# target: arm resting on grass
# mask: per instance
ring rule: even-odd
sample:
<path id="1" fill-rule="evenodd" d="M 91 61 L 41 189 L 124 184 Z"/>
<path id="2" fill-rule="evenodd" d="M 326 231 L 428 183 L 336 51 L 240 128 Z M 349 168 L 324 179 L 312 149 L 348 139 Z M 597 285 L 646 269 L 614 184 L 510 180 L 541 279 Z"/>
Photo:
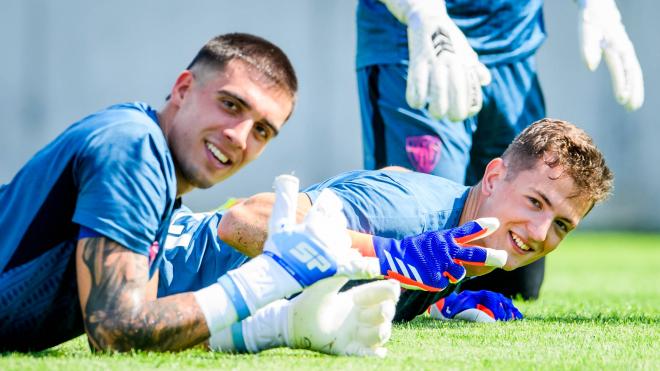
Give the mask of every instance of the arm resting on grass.
<path id="1" fill-rule="evenodd" d="M 107 350 L 128 351 L 132 349 L 170 351 L 189 348 L 208 339 L 209 333 L 204 316 L 195 298 L 192 293 L 184 293 L 163 298 L 156 299 L 156 279 L 149 281 L 148 257 L 133 252 L 111 240 L 104 237 L 94 237 L 79 240 L 76 252 L 76 266 L 80 300 L 86 331 L 91 345 L 98 350 Z"/>

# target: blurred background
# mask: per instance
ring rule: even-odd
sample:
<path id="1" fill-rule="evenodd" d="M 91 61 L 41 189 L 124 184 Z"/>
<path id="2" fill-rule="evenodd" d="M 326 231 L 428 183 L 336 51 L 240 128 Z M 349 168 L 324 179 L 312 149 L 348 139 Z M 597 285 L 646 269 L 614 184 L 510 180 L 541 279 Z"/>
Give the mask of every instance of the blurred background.
<path id="1" fill-rule="evenodd" d="M 356 0 L 289 0 L 284 2 L 264 0 L 201 0 L 178 2 L 152 0 L 99 2 L 93 1 L 3 0 L 0 14 L 0 183 L 6 183 L 35 152 L 73 122 L 93 112 L 115 103 L 139 100 L 160 108 L 175 79 L 205 42 L 217 34 L 240 31 L 260 35 L 280 46 L 289 56 L 298 74 L 300 91 L 297 108 L 280 136 L 270 144 L 262 156 L 229 180 L 207 190 L 198 190 L 184 196 L 184 202 L 195 210 L 203 211 L 221 205 L 227 197 L 242 197 L 269 190 L 275 175 L 294 172 L 304 187 L 344 171 L 361 168 L 362 158 L 359 112 L 354 69 Z M 580 58 L 577 36 L 577 8 L 572 0 L 546 1 L 545 19 L 548 38 L 538 54 L 539 74 L 545 93 L 548 116 L 573 121 L 588 131 L 603 151 L 616 176 L 614 196 L 605 204 L 595 208 L 583 224 L 590 229 L 660 231 L 660 143 L 660 125 L 655 117 L 660 106 L 660 51 L 655 23 L 660 12 L 660 3 L 651 0 L 617 1 L 625 25 L 634 44 L 645 75 L 646 101 L 640 110 L 630 114 L 615 102 L 604 63 L 594 74 L 587 71 Z"/>

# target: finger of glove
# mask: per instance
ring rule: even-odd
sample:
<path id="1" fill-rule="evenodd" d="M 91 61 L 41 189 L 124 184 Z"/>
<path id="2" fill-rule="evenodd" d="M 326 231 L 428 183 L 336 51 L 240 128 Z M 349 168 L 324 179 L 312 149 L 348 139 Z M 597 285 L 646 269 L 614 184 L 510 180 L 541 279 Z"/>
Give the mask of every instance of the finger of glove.
<path id="1" fill-rule="evenodd" d="M 384 358 L 387 354 L 387 349 L 383 347 L 378 346 L 370 347 L 360 343 L 361 342 L 353 341 L 339 354 L 350 356 L 371 357 L 375 357 Z"/>
<path id="2" fill-rule="evenodd" d="M 504 302 L 500 300 L 495 296 L 487 295 L 480 301 L 482 302 L 476 305 L 477 309 L 484 310 L 484 307 L 491 312 L 494 316 L 496 320 L 507 321 L 511 319 L 513 315 L 509 306 Z"/>
<path id="3" fill-rule="evenodd" d="M 378 325 L 385 322 L 391 322 L 394 317 L 396 309 L 396 305 L 394 300 L 386 300 L 377 304 L 369 306 L 364 307 L 358 306 L 359 310 L 358 318 L 360 322 L 369 325 Z"/>
<path id="4" fill-rule="evenodd" d="M 465 278 L 466 272 L 465 268 L 462 265 L 454 263 L 448 264 L 445 272 L 443 272 L 443 276 L 447 277 L 450 283 L 456 283 L 460 281 Z"/>
<path id="5" fill-rule="evenodd" d="M 630 88 L 631 92 L 630 99 L 626 107 L 629 111 L 633 111 L 640 108 L 644 103 L 644 78 L 642 73 L 642 69 L 640 66 L 636 56 L 633 55 L 631 59 L 635 59 L 628 66 L 630 69 L 630 78 L 631 84 Z"/>
<path id="6" fill-rule="evenodd" d="M 332 276 L 318 281 L 313 284 L 305 289 L 302 294 L 292 300 L 296 301 L 302 297 L 313 297 L 315 298 L 314 302 L 318 302 L 322 301 L 325 297 L 332 295 L 336 295 L 343 286 L 348 282 L 348 278 L 339 276 Z"/>
<path id="7" fill-rule="evenodd" d="M 470 68 L 468 72 L 468 117 L 473 116 L 481 110 L 482 106 L 483 99 L 481 86 L 476 68 Z"/>
<path id="8" fill-rule="evenodd" d="M 400 285 L 398 281 L 394 280 L 381 280 L 373 282 L 357 286 L 347 291 L 348 294 L 352 295 L 355 304 L 364 307 L 375 305 L 385 301 L 392 301 L 396 303 L 398 301 L 400 294 Z"/>
<path id="9" fill-rule="evenodd" d="M 406 97 L 408 103 L 413 109 L 422 109 L 426 103 L 428 91 L 430 71 L 429 59 L 432 58 L 432 50 L 425 42 L 426 33 L 414 27 L 408 27 L 409 53 L 409 64 L 407 80 Z"/>
<path id="10" fill-rule="evenodd" d="M 464 244 L 487 236 L 496 231 L 499 227 L 499 221 L 497 218 L 489 217 L 487 218 L 480 218 L 466 223 L 460 226 L 451 229 L 448 233 L 458 244 Z"/>
<path id="11" fill-rule="evenodd" d="M 342 212 L 343 206 L 342 202 L 336 194 L 331 190 L 326 188 L 322 190 L 318 197 L 305 217 L 305 223 L 312 224 L 316 218 L 323 218 L 321 222 L 327 222 L 327 220 L 331 220 L 334 222 L 345 223 L 346 220 Z"/>
<path id="12" fill-rule="evenodd" d="M 348 241 L 349 244 L 346 249 L 342 250 L 337 257 L 338 269 L 337 274 L 345 276 L 354 279 L 365 279 L 382 278 L 380 264 L 378 258 L 374 257 L 363 257 L 357 250 L 350 248 L 350 241 Z"/>
<path id="13" fill-rule="evenodd" d="M 461 264 L 481 266 L 482 265 L 499 268 L 503 267 L 506 263 L 508 256 L 507 252 L 503 250 L 498 250 L 490 248 L 486 248 L 477 246 L 463 245 L 451 254 L 454 261 L 461 263 Z"/>
<path id="14" fill-rule="evenodd" d="M 644 86 L 643 75 L 641 67 L 633 49 L 630 54 L 629 54 L 624 58 L 625 68 L 629 76 L 628 78 L 630 86 L 630 96 L 625 108 L 631 111 L 639 109 L 644 104 Z"/>
<path id="15" fill-rule="evenodd" d="M 490 72 L 488 68 L 483 64 L 479 62 L 476 66 L 476 71 L 478 76 L 479 82 L 481 86 L 485 86 L 490 84 L 492 80 L 492 77 Z"/>
<path id="16" fill-rule="evenodd" d="M 580 31 L 581 51 L 582 57 L 587 67 L 590 71 L 594 71 L 600 63 L 602 55 L 601 41 L 604 37 L 600 28 L 581 18 Z"/>
<path id="17" fill-rule="evenodd" d="M 324 189 L 318 197 L 316 201 L 306 216 L 303 222 L 308 233 L 320 240 L 325 246 L 335 250 L 343 248 L 348 249 L 351 245 L 351 241 L 346 228 L 347 224 L 346 218 L 341 211 L 343 206 L 341 201 L 335 193 L 328 189 Z"/>
<path id="18" fill-rule="evenodd" d="M 454 122 L 458 122 L 467 118 L 468 112 L 468 79 L 466 70 L 462 64 L 458 63 L 453 63 L 449 65 L 449 101 L 448 118 Z"/>
<path id="19" fill-rule="evenodd" d="M 272 234 L 277 232 L 284 228 L 295 224 L 299 185 L 299 179 L 293 176 L 284 174 L 275 178 L 273 186 L 275 193 L 275 199 L 269 223 L 269 233 Z"/>
<path id="20" fill-rule="evenodd" d="M 452 319 L 458 319 L 471 322 L 492 323 L 496 321 L 495 319 L 490 316 L 487 312 L 475 308 L 471 308 L 460 312 L 455 315 Z"/>
<path id="21" fill-rule="evenodd" d="M 623 105 L 627 104 L 630 96 L 630 92 L 629 87 L 630 81 L 627 80 L 627 76 L 624 67 L 621 52 L 612 48 L 606 48 L 604 51 L 605 57 L 605 61 L 611 76 L 612 86 L 617 102 Z"/>
<path id="22" fill-rule="evenodd" d="M 437 119 L 441 119 L 442 117 L 446 116 L 449 108 L 448 75 L 448 68 L 444 63 L 436 62 L 433 66 L 431 73 L 429 100 L 429 112 L 431 116 Z"/>
<path id="23" fill-rule="evenodd" d="M 523 319 L 523 314 L 514 306 L 513 308 L 512 306 L 513 319 L 515 320 L 519 320 Z"/>
<path id="24" fill-rule="evenodd" d="M 360 343 L 369 347 L 379 346 L 384 344 L 391 338 L 392 323 L 388 321 L 381 324 L 374 326 L 360 325 L 359 324 L 355 339 Z"/>

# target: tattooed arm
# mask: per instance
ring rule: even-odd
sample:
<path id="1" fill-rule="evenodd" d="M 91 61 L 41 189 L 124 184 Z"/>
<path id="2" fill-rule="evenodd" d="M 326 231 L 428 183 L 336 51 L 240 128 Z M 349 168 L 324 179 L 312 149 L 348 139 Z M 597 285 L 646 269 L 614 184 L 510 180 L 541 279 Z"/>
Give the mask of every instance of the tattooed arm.
<path id="1" fill-rule="evenodd" d="M 78 243 L 76 253 L 76 266 L 80 300 L 86 330 L 90 343 L 95 349 L 126 351 L 133 349 L 154 350 L 177 350 L 189 348 L 208 339 L 209 333 L 204 316 L 192 293 L 184 293 L 163 298 L 156 300 L 156 281 L 149 282 L 147 257 L 133 252 L 111 240 L 103 237 L 81 239 Z"/>

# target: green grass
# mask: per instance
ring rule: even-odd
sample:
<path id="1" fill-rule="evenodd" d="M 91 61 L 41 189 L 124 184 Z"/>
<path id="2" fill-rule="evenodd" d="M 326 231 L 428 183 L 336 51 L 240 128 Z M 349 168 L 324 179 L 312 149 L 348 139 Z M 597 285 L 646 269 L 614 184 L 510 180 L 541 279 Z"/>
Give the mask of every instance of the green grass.
<path id="1" fill-rule="evenodd" d="M 427 317 L 420 317 L 408 324 L 395 326 L 387 359 L 369 359 L 327 356 L 305 351 L 278 349 L 255 355 L 229 355 L 209 353 L 199 350 L 165 354 L 146 353 L 93 355 L 89 352 L 84 338 L 79 338 L 47 351 L 28 354 L 6 354 L 0 356 L 0 370 L 17 369 L 151 369 L 156 368 L 177 369 L 210 368 L 259 370 L 272 369 L 364 370 L 401 369 L 551 369 L 638 369 L 651 370 L 660 368 L 660 235 L 645 235 L 602 233 L 586 233 L 572 235 L 548 260 L 546 278 L 540 299 L 534 302 L 516 302 L 527 319 L 511 323 L 479 324 L 434 321 Z"/>

